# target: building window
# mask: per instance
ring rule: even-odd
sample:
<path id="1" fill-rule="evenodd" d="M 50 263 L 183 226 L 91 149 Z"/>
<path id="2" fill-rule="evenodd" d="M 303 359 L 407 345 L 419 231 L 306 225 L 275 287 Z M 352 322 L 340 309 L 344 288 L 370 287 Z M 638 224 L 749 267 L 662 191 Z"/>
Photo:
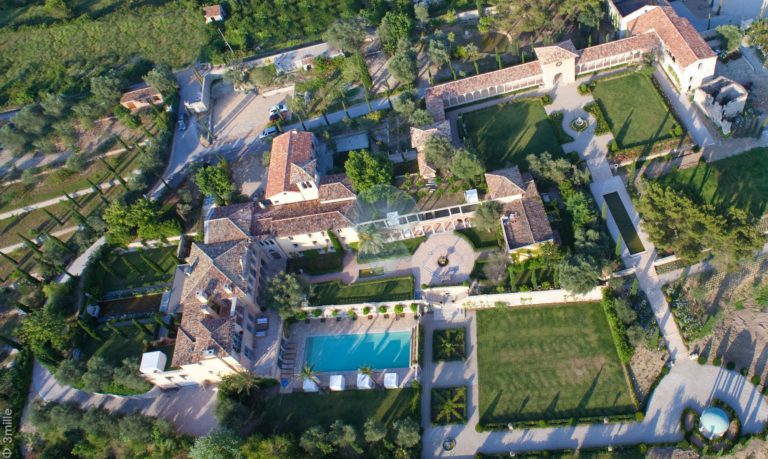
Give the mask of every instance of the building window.
<path id="1" fill-rule="evenodd" d="M 698 70 L 701 70 L 703 66 L 703 63 L 701 62 L 699 62 L 698 66 Z"/>

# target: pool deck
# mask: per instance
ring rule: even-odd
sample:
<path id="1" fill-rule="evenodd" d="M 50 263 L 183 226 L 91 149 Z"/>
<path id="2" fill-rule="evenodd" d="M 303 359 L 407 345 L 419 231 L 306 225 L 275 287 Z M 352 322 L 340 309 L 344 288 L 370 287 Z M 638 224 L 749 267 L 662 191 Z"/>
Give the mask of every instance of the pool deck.
<path id="1" fill-rule="evenodd" d="M 411 331 L 418 323 L 413 314 L 407 314 L 403 317 L 396 319 L 394 314 L 389 314 L 389 319 L 375 314 L 372 319 L 361 316 L 356 320 L 342 318 L 339 322 L 335 319 L 327 319 L 324 323 L 317 319 L 311 319 L 308 324 L 303 322 L 291 325 L 289 333 L 290 342 L 296 345 L 296 356 L 294 371 L 297 376 L 305 361 L 306 339 L 310 337 L 319 336 L 395 332 Z M 411 368 L 399 368 L 395 369 L 376 370 L 374 379 L 378 386 L 383 385 L 383 376 L 385 372 L 398 374 L 398 383 L 401 388 L 410 385 L 410 381 L 414 379 L 417 373 Z M 356 371 L 340 372 L 318 373 L 321 386 L 328 387 L 331 375 L 340 374 L 345 377 L 347 388 L 353 390 L 357 380 Z M 300 391 L 302 386 L 302 378 L 294 377 L 291 389 Z"/>

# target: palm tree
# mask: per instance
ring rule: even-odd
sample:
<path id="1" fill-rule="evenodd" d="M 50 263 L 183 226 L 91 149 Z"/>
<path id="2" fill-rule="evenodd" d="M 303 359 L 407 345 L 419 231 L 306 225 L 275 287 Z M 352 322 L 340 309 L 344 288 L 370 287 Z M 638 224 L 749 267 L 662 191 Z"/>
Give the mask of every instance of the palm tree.
<path id="1" fill-rule="evenodd" d="M 383 235 L 370 226 L 364 226 L 358 231 L 359 247 L 360 253 L 364 255 L 375 255 L 381 252 L 385 246 L 385 241 Z"/>
<path id="2" fill-rule="evenodd" d="M 369 377 L 373 383 L 374 387 L 378 387 L 378 385 L 375 378 L 375 374 L 373 370 L 370 366 L 363 366 L 358 369 L 358 373 Z"/>
<path id="3" fill-rule="evenodd" d="M 314 366 L 305 363 L 300 372 L 299 375 L 302 381 L 307 380 L 311 381 L 321 388 L 319 379 L 315 370 L 314 371 Z"/>
<path id="4" fill-rule="evenodd" d="M 477 61 L 480 57 L 479 49 L 474 43 L 470 43 L 463 47 L 465 60 L 473 63 L 477 75 L 479 75 L 479 69 Z"/>

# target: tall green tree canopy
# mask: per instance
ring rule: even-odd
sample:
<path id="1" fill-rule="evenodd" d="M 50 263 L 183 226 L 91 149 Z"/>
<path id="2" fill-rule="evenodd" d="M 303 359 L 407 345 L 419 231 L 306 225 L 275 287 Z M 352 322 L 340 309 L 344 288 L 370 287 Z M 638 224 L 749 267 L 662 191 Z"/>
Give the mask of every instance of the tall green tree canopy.
<path id="1" fill-rule="evenodd" d="M 413 20 L 404 12 L 389 11 L 385 15 L 380 24 L 377 30 L 378 36 L 388 54 L 393 55 L 400 45 L 401 41 L 408 42 L 414 26 Z"/>
<path id="2" fill-rule="evenodd" d="M 346 173 L 356 191 L 360 193 L 375 185 L 391 183 L 392 179 L 393 167 L 392 162 L 387 158 L 380 154 L 373 154 L 367 150 L 351 151 L 345 165 Z"/>
<path id="3" fill-rule="evenodd" d="M 278 312 L 281 318 L 286 319 L 293 316 L 298 313 L 306 298 L 306 291 L 295 275 L 284 272 L 279 272 L 269 280 L 265 293 L 266 300 L 268 307 Z"/>
<path id="4" fill-rule="evenodd" d="M 348 53 L 354 53 L 359 51 L 366 37 L 365 22 L 360 18 L 351 18 L 345 19 L 338 19 L 331 23 L 323 34 L 323 39 L 332 45 Z"/>
<path id="5" fill-rule="evenodd" d="M 214 198 L 219 205 L 230 203 L 236 188 L 230 177 L 228 165 L 223 161 L 217 165 L 211 165 L 200 169 L 194 177 L 195 182 L 203 194 Z"/>

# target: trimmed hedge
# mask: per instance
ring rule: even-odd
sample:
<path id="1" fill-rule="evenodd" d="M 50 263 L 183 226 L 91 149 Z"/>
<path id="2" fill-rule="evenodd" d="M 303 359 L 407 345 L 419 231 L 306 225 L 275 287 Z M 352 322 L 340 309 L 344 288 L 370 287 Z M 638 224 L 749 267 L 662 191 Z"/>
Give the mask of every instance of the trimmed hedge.
<path id="1" fill-rule="evenodd" d="M 596 102 L 592 102 L 584 106 L 584 109 L 595 117 L 596 121 L 596 125 L 595 134 L 598 135 L 605 134 L 611 132 L 610 127 L 604 115 L 604 111 L 600 105 Z"/>
<path id="2" fill-rule="evenodd" d="M 623 364 L 627 364 L 630 362 L 634 352 L 629 343 L 626 332 L 626 327 L 619 318 L 612 304 L 610 295 L 606 290 L 603 294 L 603 299 L 601 303 L 605 312 L 619 357 Z"/>

